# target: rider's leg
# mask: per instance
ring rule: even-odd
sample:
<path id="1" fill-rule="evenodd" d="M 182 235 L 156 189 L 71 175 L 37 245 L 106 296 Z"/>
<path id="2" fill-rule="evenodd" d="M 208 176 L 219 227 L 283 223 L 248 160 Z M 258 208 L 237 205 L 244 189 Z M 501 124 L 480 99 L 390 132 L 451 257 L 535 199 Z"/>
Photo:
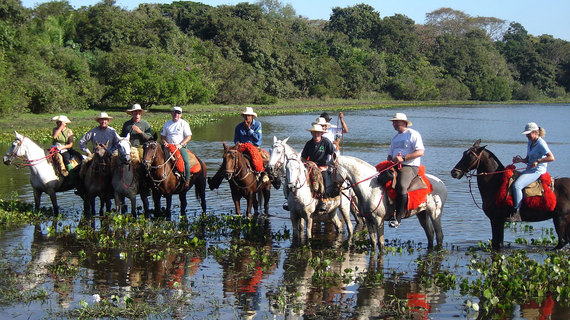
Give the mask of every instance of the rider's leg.
<path id="1" fill-rule="evenodd" d="M 183 146 L 179 150 L 181 155 L 184 162 L 184 168 L 185 180 L 187 185 L 189 184 L 191 172 L 190 174 L 189 156 L 188 153 L 187 148 Z"/>
<path id="2" fill-rule="evenodd" d="M 516 180 L 512 185 L 512 189 L 513 207 L 511 215 L 507 220 L 513 222 L 521 221 L 520 212 L 520 207 L 522 202 L 523 196 L 523 189 L 531 183 L 539 178 L 541 174 L 540 173 L 530 172 L 532 173 L 523 172 Z"/>
<path id="3" fill-rule="evenodd" d="M 396 215 L 396 220 L 391 222 L 390 225 L 392 227 L 398 227 L 404 215 L 407 211 L 408 199 L 408 195 L 407 190 L 411 182 L 415 176 L 417 176 L 420 167 L 412 166 L 402 166 L 397 175 L 396 182 L 396 190 L 397 194 L 395 203 Z"/>

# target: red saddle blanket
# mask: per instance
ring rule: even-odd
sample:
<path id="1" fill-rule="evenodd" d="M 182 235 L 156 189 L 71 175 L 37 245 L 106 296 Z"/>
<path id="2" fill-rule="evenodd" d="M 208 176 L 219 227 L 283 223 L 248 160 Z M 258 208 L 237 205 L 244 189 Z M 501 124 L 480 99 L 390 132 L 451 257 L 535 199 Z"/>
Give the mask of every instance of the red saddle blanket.
<path id="1" fill-rule="evenodd" d="M 425 175 L 425 166 L 420 165 L 419 169 L 418 174 L 423 180 L 426 185 L 426 188 L 415 190 L 408 193 L 408 211 L 416 208 L 423 203 L 426 202 L 427 195 L 433 191 L 433 187 L 428 179 Z M 392 181 L 389 181 L 385 186 L 388 195 L 390 199 L 395 200 L 397 194 L 396 190 L 392 186 Z M 382 171 L 393 165 L 393 163 L 389 161 L 383 161 L 375 166 L 378 172 Z"/>
<path id="2" fill-rule="evenodd" d="M 172 144 L 168 144 L 167 146 L 168 150 L 172 153 L 174 153 L 174 157 L 176 157 L 176 168 L 180 173 L 184 173 L 184 162 L 181 156 L 179 149 L 176 148 L 176 145 Z M 200 163 L 197 158 L 191 151 L 187 149 L 187 150 L 189 157 L 189 163 L 191 167 L 190 170 L 191 173 L 194 174 L 200 171 L 201 167 Z"/>
<path id="3" fill-rule="evenodd" d="M 265 171 L 262 155 L 261 156 L 260 152 L 257 147 L 252 144 L 248 142 L 240 144 L 240 152 L 245 153 L 249 155 L 252 161 L 252 164 L 256 172 L 261 172 Z M 268 153 L 264 150 L 261 150 L 266 153 Z"/>
<path id="4" fill-rule="evenodd" d="M 556 197 L 554 193 L 550 188 L 551 181 L 551 177 L 548 172 L 541 175 L 539 179 L 542 184 L 544 191 L 544 195 L 542 196 L 523 197 L 523 200 L 521 206 L 529 209 L 541 211 L 553 211 L 556 206 Z M 505 168 L 505 171 L 502 176 L 501 185 L 495 202 L 498 207 L 513 207 L 513 201 L 511 193 L 507 189 L 509 183 L 509 179 L 514 175 L 515 165 L 510 165 Z"/>

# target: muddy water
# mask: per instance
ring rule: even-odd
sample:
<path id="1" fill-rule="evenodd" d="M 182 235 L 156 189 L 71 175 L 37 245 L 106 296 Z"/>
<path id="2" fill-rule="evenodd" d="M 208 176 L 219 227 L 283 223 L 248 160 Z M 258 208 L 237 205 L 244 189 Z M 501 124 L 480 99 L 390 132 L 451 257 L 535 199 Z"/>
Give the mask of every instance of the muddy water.
<path id="1" fill-rule="evenodd" d="M 44 287 L 51 292 L 48 305 L 34 304 L 5 308 L 6 313 L 18 318 L 43 318 L 49 312 L 58 312 L 78 307 L 81 300 L 91 302 L 93 293 L 103 295 L 110 292 L 129 293 L 133 298 L 158 303 L 182 290 L 175 283 L 192 292 L 187 307 L 170 316 L 174 318 L 239 318 L 253 316 L 257 318 L 294 318 L 320 314 L 324 308 L 340 317 L 364 318 L 378 316 L 378 308 L 394 297 L 407 300 L 409 306 L 418 308 L 418 315 L 439 319 L 462 318 L 467 316 L 462 306 L 464 300 L 477 298 L 463 296 L 456 290 L 444 291 L 420 287 L 419 282 L 422 276 L 440 268 L 453 270 L 455 274 L 466 276 L 466 250 L 490 239 L 491 232 L 488 220 L 477 206 L 481 203 L 475 184 L 472 193 L 466 180 L 453 180 L 448 174 L 465 150 L 478 138 L 507 165 L 515 154 L 526 155 L 526 138 L 520 133 L 527 122 L 534 121 L 547 130 L 546 140 L 557 159 L 547 170 L 555 177 L 568 176 L 570 171 L 570 143 L 568 136 L 567 121 L 570 117 L 570 105 L 490 105 L 486 106 L 430 107 L 347 111 L 344 115 L 350 131 L 343 139 L 343 154 L 355 156 L 374 164 L 384 160 L 390 139 L 395 133 L 388 119 L 396 112 L 405 112 L 423 137 L 426 151 L 422 161 L 429 172 L 441 178 L 448 187 L 449 195 L 444 209 L 443 224 L 445 248 L 450 252 L 437 263 L 426 268 L 419 268 L 416 260 L 421 261 L 425 254 L 425 236 L 416 219 L 405 220 L 398 230 L 386 229 L 386 238 L 396 246 L 410 244 L 413 249 L 378 257 L 356 250 L 338 250 L 328 270 L 340 274 L 350 268 L 353 279 L 344 284 L 318 289 L 310 284 L 316 271 L 309 261 L 318 255 L 318 249 L 301 254 L 291 248 L 289 241 L 271 241 L 261 244 L 276 261 L 271 267 L 256 265 L 248 255 L 219 259 L 212 254 L 170 255 L 159 261 L 141 257 L 120 258 L 120 252 L 106 252 L 112 259 L 103 263 L 99 262 L 96 253 L 85 252 L 89 257 L 79 265 L 81 271 L 74 277 L 55 280 L 46 277 L 28 285 Z M 5 252 L 19 251 L 23 254 L 11 258 L 21 260 L 23 268 L 37 268 L 37 274 L 46 273 L 45 264 L 69 254 L 74 255 L 80 250 L 72 245 L 46 240 L 47 226 L 41 225 L 0 232 L 0 243 Z M 205 161 L 211 177 L 221 162 L 222 141 L 232 141 L 234 127 L 240 120 L 238 116 L 195 129 L 190 148 Z M 290 136 L 289 143 L 299 151 L 311 135 L 306 131 L 318 113 L 262 117 L 264 137 L 263 147 L 269 149 L 273 135 L 281 139 Z M 22 200 L 33 202 L 27 169 L 1 166 L 0 195 L 4 198 L 17 195 Z M 283 197 L 281 190 L 273 190 L 269 218 L 264 220 L 263 233 L 290 230 L 289 214 L 281 208 Z M 215 215 L 234 211 L 228 185 L 225 181 L 217 191 L 207 191 L 208 212 Z M 515 243 L 516 238 L 541 238 L 552 226 L 551 222 L 532 223 L 533 230 L 506 230 L 505 241 L 516 247 L 526 247 Z M 58 195 L 60 205 L 70 224 L 78 223 L 81 200 L 71 192 Z M 386 278 L 380 285 L 361 286 L 356 279 L 375 272 L 384 273 Z M 538 319 L 542 309 L 518 307 L 510 317 Z M 343 240 L 328 236 L 325 228 L 317 233 L 325 247 L 332 248 Z M 190 191 L 188 213 L 191 218 L 199 211 L 199 205 Z M 552 318 L 567 318 L 570 314 L 567 308 L 556 305 Z M 235 244 L 225 239 L 208 241 L 207 247 L 228 247 Z M 294 299 L 279 292 L 298 292 Z M 49 205 L 49 200 L 44 194 L 43 205 Z M 175 220 L 178 201 L 175 196 Z M 540 260 L 541 252 L 534 253 Z"/>

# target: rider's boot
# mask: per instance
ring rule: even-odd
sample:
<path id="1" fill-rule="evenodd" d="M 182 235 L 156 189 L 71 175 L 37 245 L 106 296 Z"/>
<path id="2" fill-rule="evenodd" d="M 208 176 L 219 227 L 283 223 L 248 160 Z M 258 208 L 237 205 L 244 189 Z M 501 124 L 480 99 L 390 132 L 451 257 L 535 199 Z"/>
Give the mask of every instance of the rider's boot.
<path id="1" fill-rule="evenodd" d="M 319 202 L 317 207 L 317 211 L 320 213 L 325 213 L 327 210 L 327 205 L 326 200 L 327 200 L 324 196 Z"/>
<path id="2" fill-rule="evenodd" d="M 396 209 L 396 219 L 390 222 L 389 226 L 393 228 L 398 228 L 401 222 L 401 220 L 404 214 L 407 210 L 408 198 L 408 194 L 404 194 L 402 195 L 398 195 L 397 194 L 395 203 Z"/>
<path id="3" fill-rule="evenodd" d="M 511 214 L 506 220 L 508 222 L 521 222 L 522 220 L 520 214 L 520 209 L 514 208 L 513 207 Z"/>

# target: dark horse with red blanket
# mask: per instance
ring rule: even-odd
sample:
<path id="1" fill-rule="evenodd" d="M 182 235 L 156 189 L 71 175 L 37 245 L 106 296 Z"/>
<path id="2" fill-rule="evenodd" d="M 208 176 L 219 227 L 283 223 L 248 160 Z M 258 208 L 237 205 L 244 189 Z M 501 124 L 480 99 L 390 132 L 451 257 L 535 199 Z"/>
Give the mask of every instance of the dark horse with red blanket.
<path id="1" fill-rule="evenodd" d="M 253 205 L 255 212 L 256 217 L 259 212 L 259 204 L 263 198 L 265 214 L 268 213 L 271 183 L 268 179 L 266 182 L 258 181 L 254 173 L 253 162 L 245 156 L 243 151 L 252 144 L 248 143 L 242 144 L 238 142 L 234 147 L 227 147 L 224 141 L 223 145 L 224 150 L 222 167 L 224 167 L 226 177 L 229 182 L 236 213 L 241 215 L 240 208 L 240 200 L 243 196 L 247 201 L 247 205 L 246 214 L 248 218 L 252 218 L 251 210 Z"/>
<path id="2" fill-rule="evenodd" d="M 480 145 L 480 140 L 476 140 L 472 147 L 465 151 L 461 159 L 452 170 L 450 175 L 454 178 L 459 179 L 465 175 L 471 177 L 470 171 L 476 170 L 477 182 L 483 203 L 483 210 L 491 222 L 492 232 L 492 245 L 494 249 L 498 249 L 503 245 L 504 233 L 504 224 L 512 209 L 512 199 L 509 206 L 506 189 L 506 176 L 512 175 L 512 169 L 505 168 L 494 154 Z M 524 197 L 521 209 L 521 217 L 523 221 L 534 222 L 552 219 L 558 236 L 557 250 L 563 247 L 570 241 L 570 178 L 555 178 L 553 196 L 549 199 L 549 194 L 548 186 L 544 187 L 544 197 Z"/>
<path id="3" fill-rule="evenodd" d="M 160 199 L 161 195 L 165 196 L 167 205 L 166 208 L 167 214 L 170 215 L 172 194 L 179 194 L 181 215 L 185 215 L 185 210 L 187 205 L 186 194 L 191 187 L 195 186 L 196 197 L 200 200 L 202 213 L 206 213 L 206 202 L 205 197 L 206 179 L 207 175 L 206 166 L 200 158 L 196 157 L 199 164 L 195 173 L 191 168 L 192 175 L 189 186 L 185 187 L 183 172 L 180 177 L 176 175 L 175 166 L 172 162 L 182 161 L 182 159 L 173 158 L 168 156 L 161 144 L 153 140 L 144 144 L 143 148 L 144 150 L 142 163 L 153 183 L 153 198 L 155 205 L 155 216 L 160 212 Z"/>

